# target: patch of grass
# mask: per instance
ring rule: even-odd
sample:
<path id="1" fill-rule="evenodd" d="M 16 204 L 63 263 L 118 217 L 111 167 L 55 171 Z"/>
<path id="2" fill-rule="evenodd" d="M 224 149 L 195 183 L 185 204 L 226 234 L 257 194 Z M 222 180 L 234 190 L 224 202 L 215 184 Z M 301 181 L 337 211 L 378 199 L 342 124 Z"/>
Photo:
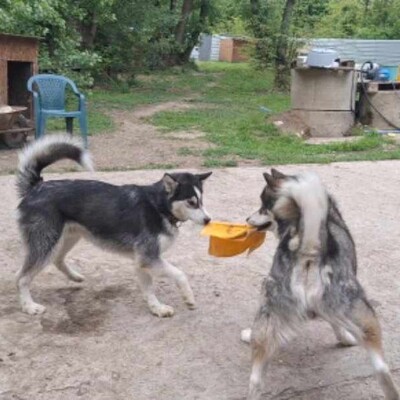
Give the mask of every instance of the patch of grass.
<path id="1" fill-rule="evenodd" d="M 99 171 L 104 171 L 108 172 L 113 171 L 123 171 L 144 170 L 150 170 L 154 169 L 167 170 L 179 168 L 177 164 L 169 163 L 149 163 L 147 164 L 142 165 L 135 167 L 123 167 L 119 166 L 115 167 L 104 167 L 96 169 Z"/>
<path id="2" fill-rule="evenodd" d="M 234 167 L 238 166 L 237 161 L 229 159 L 226 160 L 214 158 L 208 158 L 203 162 L 203 166 L 209 168 L 228 167 Z"/>
<path id="3" fill-rule="evenodd" d="M 182 98 L 196 96 L 198 92 L 203 91 L 215 78 L 206 73 L 200 73 L 193 71 L 185 71 L 175 69 L 167 71 L 154 72 L 149 75 L 139 75 L 137 79 L 137 85 L 133 87 L 122 90 L 114 89 L 97 89 L 92 92 L 90 99 L 92 102 L 107 108 L 130 109 L 137 106 L 176 100 L 181 100 Z"/>
<path id="4" fill-rule="evenodd" d="M 112 132 L 115 128 L 115 124 L 111 117 L 106 114 L 103 110 L 96 107 L 96 108 L 88 110 L 88 132 L 89 136 L 102 133 L 108 132 Z M 61 118 L 50 118 L 47 122 L 46 129 L 50 131 L 66 131 L 66 126 L 65 119 Z M 79 124 L 79 120 L 74 117 L 73 129 L 75 134 L 80 133 Z"/>
<path id="5" fill-rule="evenodd" d="M 163 170 L 174 169 L 178 167 L 177 164 L 171 163 L 149 163 L 144 165 L 137 169 L 146 169 L 144 170 L 151 169 L 159 169 Z"/>
<path id="6" fill-rule="evenodd" d="M 107 109 L 100 104 L 90 101 L 90 94 L 87 100 L 88 134 L 90 135 L 107 132 L 112 132 L 115 128 L 115 124 L 111 117 L 106 112 Z M 49 118 L 46 125 L 46 129 L 49 131 L 66 131 L 66 123 L 64 118 L 60 118 Z M 75 96 L 71 93 L 67 93 L 66 106 L 66 111 L 74 111 L 78 109 L 78 102 Z M 74 117 L 73 124 L 73 128 L 76 133 L 80 132 L 78 119 Z"/>
<path id="7" fill-rule="evenodd" d="M 161 128 L 168 131 L 191 130 L 200 130 L 206 133 L 206 138 L 217 146 L 204 152 L 206 166 L 221 166 L 229 156 L 238 156 L 244 159 L 258 159 L 264 164 L 311 163 L 325 163 L 335 161 L 370 160 L 399 158 L 400 147 L 387 138 L 377 134 L 362 134 L 357 140 L 315 145 L 308 144 L 296 136 L 281 134 L 276 127 L 267 121 L 265 107 L 273 113 L 279 113 L 289 108 L 289 96 L 271 91 L 273 76 L 270 71 L 256 71 L 246 64 L 200 63 L 199 71 L 214 78 L 213 85 L 199 89 L 198 103 L 207 103 L 207 107 L 175 112 L 161 112 L 152 117 L 152 122 Z"/>
<path id="8" fill-rule="evenodd" d="M 181 156 L 185 156 L 196 155 L 198 154 L 198 152 L 188 147 L 182 147 L 178 149 L 177 154 Z"/>

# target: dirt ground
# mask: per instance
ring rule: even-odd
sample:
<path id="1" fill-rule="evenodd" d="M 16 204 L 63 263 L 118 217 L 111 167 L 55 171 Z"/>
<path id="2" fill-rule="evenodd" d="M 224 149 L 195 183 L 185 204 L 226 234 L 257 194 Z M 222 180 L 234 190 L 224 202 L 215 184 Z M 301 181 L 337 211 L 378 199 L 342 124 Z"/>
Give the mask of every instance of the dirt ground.
<path id="1" fill-rule="evenodd" d="M 95 158 L 97 168 L 103 170 L 124 170 L 158 168 L 162 168 L 166 166 L 184 168 L 195 168 L 201 166 L 203 158 L 200 153 L 213 145 L 204 139 L 204 133 L 195 131 L 164 133 L 148 122 L 149 118 L 157 112 L 183 110 L 194 107 L 193 102 L 186 101 L 170 102 L 139 107 L 132 111 L 110 110 L 110 114 L 116 125 L 115 132 L 109 133 L 97 134 L 89 137 L 89 147 Z M 0 173 L 11 173 L 17 164 L 17 150 L 11 150 L 0 144 Z M 63 163 L 52 169 L 54 171 L 59 171 L 71 169 L 71 165 Z M 189 152 L 180 152 L 181 148 L 189 149 Z M 78 136 L 80 131 L 76 128 Z"/>
<path id="2" fill-rule="evenodd" d="M 186 309 L 172 283 L 159 280 L 157 292 L 161 300 L 175 308 L 176 314 L 172 319 L 158 319 L 150 314 L 140 294 L 130 261 L 82 242 L 71 252 L 69 259 L 87 278 L 81 285 L 70 282 L 50 265 L 33 284 L 33 297 L 48 308 L 43 316 L 31 317 L 21 313 L 17 300 L 14 278 L 23 256 L 14 217 L 17 204 L 13 176 L 1 176 L 0 181 L 1 188 L 0 231 L 0 267 L 2 274 L 0 285 L 0 400 L 245 400 L 251 362 L 249 348 L 239 340 L 240 330 L 249 326 L 255 313 L 261 280 L 268 271 L 276 244 L 276 240 L 269 236 L 264 246 L 248 257 L 244 256 L 228 259 L 217 259 L 207 255 L 207 240 L 199 236 L 199 228 L 187 222 L 182 228 L 180 237 L 165 257 L 188 273 L 199 307 L 193 311 Z M 400 161 L 364 162 L 313 166 L 336 197 L 356 240 L 359 258 L 359 276 L 377 311 L 383 326 L 386 353 L 396 381 L 400 384 L 400 314 L 399 223 Z M 285 400 L 369 400 L 383 398 L 364 353 L 360 348 L 338 348 L 333 334 L 326 323 L 314 321 L 275 358 L 267 374 L 264 399 Z M 261 168 L 217 169 L 207 183 L 205 190 L 205 205 L 216 219 L 241 221 L 257 208 L 263 180 Z M 161 177 L 162 171 L 76 173 L 62 174 L 63 178 L 95 178 L 118 184 L 131 182 L 150 183 Z M 311 166 L 284 166 L 283 171 L 293 173 Z M 58 179 L 61 174 L 47 174 L 46 179 Z"/>

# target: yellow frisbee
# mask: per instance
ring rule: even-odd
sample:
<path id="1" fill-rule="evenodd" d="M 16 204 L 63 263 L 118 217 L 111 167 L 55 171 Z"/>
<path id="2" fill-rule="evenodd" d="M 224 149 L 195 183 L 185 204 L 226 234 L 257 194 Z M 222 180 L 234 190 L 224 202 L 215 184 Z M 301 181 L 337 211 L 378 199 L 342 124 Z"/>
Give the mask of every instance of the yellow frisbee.
<path id="1" fill-rule="evenodd" d="M 260 246 L 265 240 L 266 233 L 257 231 L 255 228 L 244 224 L 236 224 L 224 222 L 211 222 L 203 228 L 201 235 L 210 237 L 209 250 L 209 254 L 218 257 L 231 257 L 242 253 L 248 250 L 248 254 L 249 254 Z"/>

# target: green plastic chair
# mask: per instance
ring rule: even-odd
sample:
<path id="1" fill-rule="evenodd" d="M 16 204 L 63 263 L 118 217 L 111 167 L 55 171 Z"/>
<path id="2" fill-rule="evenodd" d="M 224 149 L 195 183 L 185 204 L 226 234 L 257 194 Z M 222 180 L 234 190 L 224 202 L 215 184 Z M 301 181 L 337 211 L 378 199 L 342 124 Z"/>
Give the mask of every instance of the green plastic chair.
<path id="1" fill-rule="evenodd" d="M 87 117 L 85 100 L 85 96 L 79 92 L 74 82 L 68 78 L 60 75 L 46 74 L 40 74 L 31 77 L 28 81 L 27 86 L 28 90 L 33 94 L 34 103 L 35 125 L 35 138 L 41 138 L 45 133 L 45 128 L 48 117 L 66 118 L 66 129 L 68 133 L 73 134 L 73 119 L 78 118 L 83 141 L 86 147 L 88 146 L 87 133 Z M 71 87 L 74 93 L 79 99 L 79 103 L 78 110 L 74 111 L 65 111 L 65 95 L 67 84 Z"/>

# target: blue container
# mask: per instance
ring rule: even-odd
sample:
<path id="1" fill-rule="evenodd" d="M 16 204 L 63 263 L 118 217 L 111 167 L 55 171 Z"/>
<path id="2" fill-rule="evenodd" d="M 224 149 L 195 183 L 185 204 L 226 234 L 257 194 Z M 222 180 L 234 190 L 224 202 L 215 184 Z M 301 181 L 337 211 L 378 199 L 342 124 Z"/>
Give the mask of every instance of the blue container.
<path id="1" fill-rule="evenodd" d="M 397 80 L 398 70 L 398 66 L 382 66 L 382 70 L 383 69 L 387 70 L 389 74 L 389 78 L 387 80 L 391 81 L 395 81 Z"/>
<path id="2" fill-rule="evenodd" d="M 380 81 L 389 81 L 390 79 L 390 71 L 389 69 L 385 67 L 380 67 L 377 74 L 377 80 Z"/>

